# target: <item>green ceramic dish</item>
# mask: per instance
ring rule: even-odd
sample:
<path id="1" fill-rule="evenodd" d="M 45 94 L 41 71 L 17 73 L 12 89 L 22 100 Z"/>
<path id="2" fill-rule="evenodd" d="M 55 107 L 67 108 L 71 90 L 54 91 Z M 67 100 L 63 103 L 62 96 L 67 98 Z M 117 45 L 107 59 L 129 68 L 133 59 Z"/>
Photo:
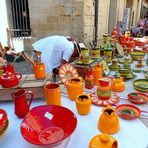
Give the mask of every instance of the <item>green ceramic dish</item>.
<path id="1" fill-rule="evenodd" d="M 128 74 L 132 71 L 128 68 L 121 68 L 120 70 L 119 68 L 119 73 L 122 74 Z"/>
<path id="2" fill-rule="evenodd" d="M 144 73 L 148 73 L 148 68 L 144 68 L 143 71 Z"/>
<path id="3" fill-rule="evenodd" d="M 138 68 L 132 68 L 132 71 L 136 73 L 141 73 L 142 71 L 142 69 Z"/>
<path id="4" fill-rule="evenodd" d="M 122 58 L 118 60 L 120 64 L 124 64 L 124 58 Z M 134 60 L 130 59 L 129 63 L 132 63 L 133 61 Z"/>
<path id="5" fill-rule="evenodd" d="M 129 53 L 131 54 L 130 55 L 133 60 L 138 60 L 140 58 L 145 58 L 143 57 L 147 54 L 144 52 L 136 51 L 138 52 L 134 51 Z"/>
<path id="6" fill-rule="evenodd" d="M 118 71 L 119 70 L 121 66 L 119 65 L 115 65 L 117 66 L 110 65 L 109 68 L 113 71 Z"/>
<path id="7" fill-rule="evenodd" d="M 146 79 L 138 79 L 134 81 L 133 80 L 133 85 L 136 90 L 144 92 L 148 92 L 148 80 Z"/>

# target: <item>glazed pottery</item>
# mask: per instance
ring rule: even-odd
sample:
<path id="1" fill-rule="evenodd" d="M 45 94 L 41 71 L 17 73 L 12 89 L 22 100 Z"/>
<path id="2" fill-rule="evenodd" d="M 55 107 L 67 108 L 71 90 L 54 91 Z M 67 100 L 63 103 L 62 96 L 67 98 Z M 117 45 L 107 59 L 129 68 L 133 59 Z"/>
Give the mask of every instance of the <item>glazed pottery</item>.
<path id="1" fill-rule="evenodd" d="M 105 78 L 100 78 L 98 81 L 99 85 L 98 83 L 97 93 L 97 97 L 98 95 L 99 99 L 104 100 L 108 100 L 110 98 L 111 94 L 111 87 L 112 89 L 111 85 L 112 87 L 113 78 L 111 77 L 103 77 Z"/>
<path id="2" fill-rule="evenodd" d="M 60 85 L 55 83 L 48 83 L 50 84 L 46 84 L 44 87 L 44 91 L 46 102 L 48 105 L 61 105 L 61 98 Z"/>
<path id="3" fill-rule="evenodd" d="M 143 93 L 137 92 L 133 92 L 129 94 L 128 95 L 128 100 L 133 103 L 136 104 L 143 104 L 148 103 L 148 95 L 147 95 Z"/>
<path id="4" fill-rule="evenodd" d="M 101 78 L 102 78 L 102 74 L 103 74 L 102 70 L 102 66 L 98 65 L 100 64 L 95 64 L 92 69 L 92 73 L 94 78 L 94 85 L 98 86 L 98 79 Z"/>
<path id="5" fill-rule="evenodd" d="M 139 108 L 133 105 L 129 104 L 122 104 L 116 107 L 116 111 L 119 117 L 120 117 L 127 120 L 132 120 L 138 118 L 141 114 L 141 112 Z"/>
<path id="6" fill-rule="evenodd" d="M 77 71 L 72 64 L 69 64 L 65 63 L 67 64 L 62 64 L 59 69 L 59 77 L 62 82 L 62 83 L 66 83 L 67 80 L 73 77 L 78 77 L 78 72 Z"/>
<path id="7" fill-rule="evenodd" d="M 146 54 L 145 52 L 137 51 L 138 52 L 134 51 L 129 53 L 131 54 L 130 55 L 132 59 L 137 61 L 140 57 L 141 58 L 143 59 Z"/>
<path id="8" fill-rule="evenodd" d="M 112 71 L 116 71 L 120 69 L 120 65 L 117 65 L 118 61 L 115 57 L 113 60 L 112 58 L 112 63 L 109 67 Z"/>
<path id="9" fill-rule="evenodd" d="M 91 102 L 90 95 L 86 93 L 85 93 L 78 95 L 76 99 L 76 108 L 79 114 L 82 115 L 86 115 L 90 112 L 91 106 Z"/>
<path id="10" fill-rule="evenodd" d="M 75 101 L 78 95 L 83 93 L 83 78 L 81 77 L 76 77 L 69 79 L 66 83 L 67 93 L 69 98 L 73 101 Z"/>
<path id="11" fill-rule="evenodd" d="M 119 69 L 119 71 L 120 75 L 124 77 L 128 76 L 131 72 L 131 69 L 129 68 L 123 68 Z"/>
<path id="12" fill-rule="evenodd" d="M 43 146 L 50 147 L 57 147 L 57 145 L 61 144 L 66 138 L 70 137 L 75 130 L 77 125 L 77 119 L 75 115 L 72 111 L 65 107 L 54 105 L 43 105 L 35 107 L 25 116 L 25 117 L 22 122 L 20 127 L 21 133 L 24 139 L 30 143 L 33 144 L 38 145 L 40 147 L 45 147 Z"/>
<path id="13" fill-rule="evenodd" d="M 125 85 L 124 78 L 123 77 L 120 77 L 113 79 L 112 87 L 112 91 L 117 92 L 121 92 L 125 90 Z"/>
<path id="14" fill-rule="evenodd" d="M 79 57 L 79 62 L 80 60 L 82 64 L 87 64 L 88 63 L 90 59 L 89 50 L 87 49 L 82 49 L 80 54 Z"/>
<path id="15" fill-rule="evenodd" d="M 126 31 L 125 34 L 125 40 L 128 41 L 130 37 L 130 31 Z"/>
<path id="16" fill-rule="evenodd" d="M 42 79 L 46 77 L 46 74 L 45 67 L 44 63 L 38 63 L 39 64 L 35 64 L 33 67 L 34 73 L 35 78 L 38 79 Z"/>
<path id="17" fill-rule="evenodd" d="M 97 135 L 93 137 L 89 143 L 89 148 L 118 148 L 118 143 L 116 139 L 111 136 L 107 135 L 109 134 L 103 133 L 98 135 Z"/>
<path id="18" fill-rule="evenodd" d="M 111 36 L 114 37 L 116 37 L 117 38 L 119 34 L 118 29 L 117 28 L 113 28 L 112 33 L 111 31 Z"/>
<path id="19" fill-rule="evenodd" d="M 2 135 L 3 137 L 3 135 L 7 129 L 9 124 L 9 122 L 7 114 L 5 110 L 1 109 L 0 110 L 0 139 Z"/>
<path id="20" fill-rule="evenodd" d="M 136 79 L 138 80 L 134 80 L 133 83 L 134 88 L 139 91 L 144 92 L 148 92 L 148 80 L 146 79 Z"/>
<path id="21" fill-rule="evenodd" d="M 18 72 L 17 72 L 14 74 L 10 72 L 7 71 L 4 73 L 3 74 L 0 78 L 0 83 L 3 87 L 7 88 L 16 86 L 17 84 L 18 86 L 19 81 L 22 77 L 22 74 Z"/>
<path id="22" fill-rule="evenodd" d="M 109 104 L 108 106 L 102 109 L 102 114 L 100 116 L 98 123 L 98 128 L 101 132 L 109 134 L 113 134 L 118 132 L 119 130 L 119 120 L 116 114 L 116 113 L 115 109 L 111 108 Z"/>
<path id="23" fill-rule="evenodd" d="M 14 103 L 14 109 L 15 115 L 19 117 L 20 118 L 26 117 L 25 116 L 29 111 L 31 109 L 29 109 L 33 100 L 34 96 L 34 93 L 31 91 L 27 91 L 23 89 L 19 89 L 21 90 L 17 90 L 17 91 L 12 93 L 11 95 Z M 27 98 L 28 94 L 30 97 L 30 101 L 28 105 L 27 101 Z"/>
<path id="24" fill-rule="evenodd" d="M 10 64 L 6 64 L 8 65 L 2 67 L 2 68 L 4 71 L 5 73 L 7 71 L 13 73 L 14 74 L 15 73 L 14 66 L 13 65 L 9 63 Z"/>
<path id="25" fill-rule="evenodd" d="M 93 69 L 89 68 L 87 73 L 85 77 L 85 88 L 90 89 L 92 89 L 94 86 L 94 78 L 92 74 L 92 70 Z"/>
<path id="26" fill-rule="evenodd" d="M 96 58 L 94 59 L 100 58 L 100 51 L 99 47 L 94 47 L 96 48 L 92 48 L 91 51 L 92 58 Z"/>
<path id="27" fill-rule="evenodd" d="M 110 49 L 111 50 L 107 49 L 105 50 L 104 51 L 104 55 L 106 63 L 107 62 L 111 62 L 112 60 L 112 50 Z"/>
<path id="28" fill-rule="evenodd" d="M 107 100 L 103 100 L 99 98 L 96 91 L 94 93 L 90 94 L 92 103 L 98 106 L 103 106 L 104 107 L 108 105 L 116 105 L 119 101 L 120 98 L 119 97 L 116 93 L 112 92 L 110 98 Z"/>

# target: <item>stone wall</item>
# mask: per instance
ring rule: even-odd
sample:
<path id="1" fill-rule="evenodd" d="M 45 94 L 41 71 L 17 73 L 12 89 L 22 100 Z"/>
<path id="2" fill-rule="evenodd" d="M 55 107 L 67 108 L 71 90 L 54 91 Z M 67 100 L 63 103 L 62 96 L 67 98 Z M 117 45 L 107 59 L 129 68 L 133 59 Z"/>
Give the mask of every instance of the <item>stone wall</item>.
<path id="1" fill-rule="evenodd" d="M 50 0 L 28 0 L 29 4 L 30 18 L 30 23 L 32 31 L 32 35 L 30 39 L 25 39 L 24 42 L 24 49 L 30 51 L 32 48 L 32 43 L 41 38 L 48 36 L 55 35 L 74 36 L 79 38 L 87 44 L 95 38 L 94 36 L 95 34 L 94 30 L 95 30 L 94 26 L 95 16 L 95 0 L 54 0 L 54 2 Z M 111 14 L 109 15 L 110 9 L 109 11 L 111 0 L 99 0 L 98 13 L 98 39 L 102 38 L 103 33 L 109 32 L 109 27 L 111 28 L 109 25 L 109 17 L 112 18 Z M 118 1 L 117 7 L 118 7 L 116 11 L 117 13 L 114 19 L 110 21 L 116 21 L 124 19 L 123 18 L 123 12 L 126 5 L 127 0 L 115 0 Z M 112 26 L 116 26 L 117 22 L 112 22 Z M 133 4 L 136 5 L 132 10 L 136 11 L 137 4 Z M 11 14 L 9 10 L 8 14 L 10 19 L 11 15 Z M 10 10 L 10 4 L 9 4 L 7 9 Z M 12 23 L 10 23 L 9 26 L 12 26 Z"/>

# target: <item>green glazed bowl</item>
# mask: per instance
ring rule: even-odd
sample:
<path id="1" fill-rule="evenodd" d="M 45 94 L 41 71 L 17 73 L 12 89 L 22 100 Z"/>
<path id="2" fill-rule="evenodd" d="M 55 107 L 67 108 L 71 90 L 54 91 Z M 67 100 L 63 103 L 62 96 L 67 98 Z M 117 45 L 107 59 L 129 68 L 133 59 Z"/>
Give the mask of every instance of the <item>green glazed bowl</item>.
<path id="1" fill-rule="evenodd" d="M 145 52 L 135 51 L 131 52 L 130 51 L 130 55 L 132 59 L 137 61 L 140 57 L 141 58 L 143 59 L 146 54 Z"/>
<path id="2" fill-rule="evenodd" d="M 133 83 L 134 88 L 139 91 L 144 92 L 148 92 L 148 79 L 136 79 L 138 80 L 134 80 Z"/>

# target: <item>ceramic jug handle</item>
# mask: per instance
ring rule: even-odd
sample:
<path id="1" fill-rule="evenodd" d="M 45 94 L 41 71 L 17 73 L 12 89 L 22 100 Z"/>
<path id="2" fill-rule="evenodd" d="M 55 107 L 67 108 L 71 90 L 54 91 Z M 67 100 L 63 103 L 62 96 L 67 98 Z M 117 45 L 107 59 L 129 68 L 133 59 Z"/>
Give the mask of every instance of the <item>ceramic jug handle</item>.
<path id="1" fill-rule="evenodd" d="M 30 101 L 28 106 L 30 107 L 30 106 L 32 102 L 34 97 L 34 93 L 32 91 L 28 91 L 25 93 L 30 95 Z"/>
<path id="2" fill-rule="evenodd" d="M 18 79 L 20 80 L 22 78 L 22 74 L 19 72 L 17 72 L 14 74 L 19 76 Z"/>

